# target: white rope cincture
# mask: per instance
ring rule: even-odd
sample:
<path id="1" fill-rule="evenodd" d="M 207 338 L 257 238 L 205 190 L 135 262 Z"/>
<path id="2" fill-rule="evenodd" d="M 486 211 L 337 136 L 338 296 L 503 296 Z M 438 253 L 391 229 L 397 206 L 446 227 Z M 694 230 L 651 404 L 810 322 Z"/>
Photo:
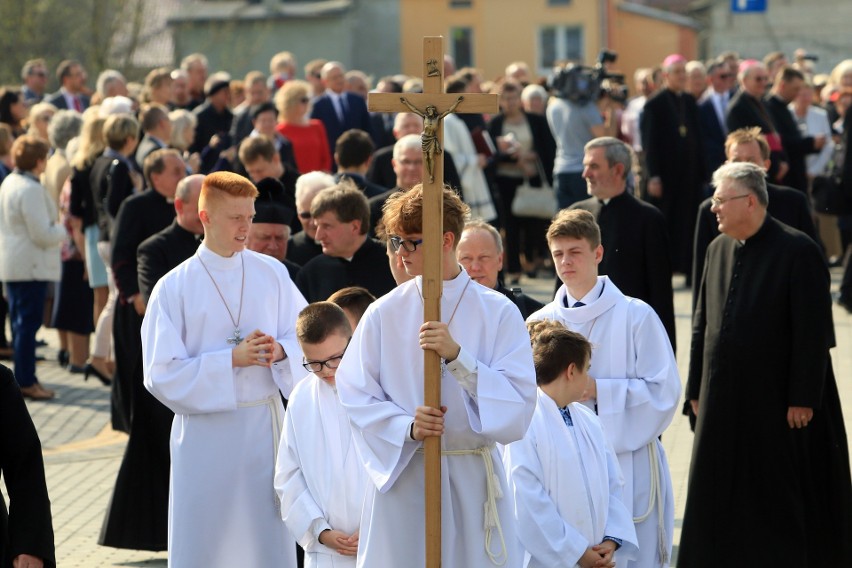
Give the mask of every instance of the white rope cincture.
<path id="1" fill-rule="evenodd" d="M 662 477 L 660 473 L 658 455 L 658 449 L 656 443 L 656 438 L 647 445 L 648 449 L 650 472 L 650 491 L 647 510 L 641 516 L 632 518 L 635 525 L 643 522 L 648 519 L 656 507 L 658 514 L 658 551 L 663 564 L 668 563 L 667 539 L 664 521 L 663 492 L 661 487 L 662 481 Z"/>
<path id="2" fill-rule="evenodd" d="M 503 498 L 503 494 L 498 477 L 495 472 L 491 455 L 492 446 L 484 446 L 479 448 L 467 450 L 442 450 L 441 455 L 446 456 L 469 455 L 479 455 L 484 462 L 486 478 L 486 500 L 484 504 L 484 510 L 485 550 L 492 564 L 499 566 L 506 565 L 508 554 L 497 508 L 497 500 Z M 496 553 L 492 552 L 491 545 L 495 528 L 499 537 L 500 543 L 500 550 Z M 422 447 L 417 449 L 417 453 L 425 453 Z"/>

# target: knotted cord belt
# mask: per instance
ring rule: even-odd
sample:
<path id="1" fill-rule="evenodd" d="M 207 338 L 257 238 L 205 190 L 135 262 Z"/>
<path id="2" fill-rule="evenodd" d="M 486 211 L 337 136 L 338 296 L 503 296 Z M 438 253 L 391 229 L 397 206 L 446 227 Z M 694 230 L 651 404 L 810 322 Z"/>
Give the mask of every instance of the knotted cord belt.
<path id="1" fill-rule="evenodd" d="M 498 514 L 496 501 L 503 497 L 499 481 L 495 473 L 491 453 L 494 445 L 474 449 L 462 450 L 441 450 L 441 456 L 479 455 L 482 459 L 485 466 L 486 480 L 486 500 L 484 504 L 484 510 L 485 550 L 492 563 L 497 566 L 505 565 L 508 555 L 502 528 Z M 491 547 L 492 539 L 495 528 L 499 537 L 501 549 L 496 554 L 492 552 Z M 424 453 L 423 447 L 417 449 L 417 453 Z"/>
<path id="2" fill-rule="evenodd" d="M 656 507 L 658 514 L 658 551 L 663 564 L 668 563 L 667 540 L 664 521 L 662 478 L 660 474 L 658 455 L 657 440 L 653 439 L 647 446 L 648 450 L 651 480 L 651 484 L 647 511 L 640 516 L 632 518 L 634 523 L 638 524 L 648 519 Z"/>

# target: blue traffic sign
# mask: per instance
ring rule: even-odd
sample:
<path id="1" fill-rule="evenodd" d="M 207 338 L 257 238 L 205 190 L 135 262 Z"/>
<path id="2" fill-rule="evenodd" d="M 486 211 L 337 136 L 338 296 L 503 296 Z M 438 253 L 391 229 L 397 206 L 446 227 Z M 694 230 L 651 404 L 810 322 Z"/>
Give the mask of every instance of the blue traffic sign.
<path id="1" fill-rule="evenodd" d="M 732 13 L 765 13 L 767 10 L 767 0 L 731 0 L 731 9 Z"/>

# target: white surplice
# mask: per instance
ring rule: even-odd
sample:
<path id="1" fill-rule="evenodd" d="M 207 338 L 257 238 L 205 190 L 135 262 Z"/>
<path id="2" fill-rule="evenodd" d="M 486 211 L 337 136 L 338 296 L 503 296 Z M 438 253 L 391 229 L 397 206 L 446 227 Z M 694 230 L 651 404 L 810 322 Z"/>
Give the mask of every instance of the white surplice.
<path id="1" fill-rule="evenodd" d="M 417 451 L 422 445 L 407 436 L 417 407 L 423 404 L 423 352 L 417 339 L 422 321 L 421 276 L 401 285 L 372 304 L 363 316 L 336 375 L 339 394 L 355 430 L 355 442 L 370 477 L 362 516 L 358 567 L 415 566 L 422 562 L 425 554 L 424 515 L 424 456 Z M 447 406 L 442 451 L 487 449 L 488 470 L 493 468 L 497 490 L 496 506 L 504 537 L 494 528 L 490 543 L 491 554 L 499 555 L 504 540 L 508 555 L 504 567 L 521 567 L 522 555 L 513 527 L 511 502 L 506 497 L 506 480 L 495 442 L 505 444 L 523 438 L 535 407 L 535 381 L 529 337 L 518 309 L 505 296 L 470 281 L 464 270 L 455 278 L 444 283 L 441 305 L 442 321 L 447 321 L 462 297 L 449 328 L 462 353 L 442 374 L 442 405 Z M 493 565 L 486 551 L 485 513 L 486 493 L 486 463 L 481 455 L 443 455 L 442 460 L 442 555 L 444 568 L 482 568 Z M 460 377 L 469 390 L 460 387 Z"/>
<path id="2" fill-rule="evenodd" d="M 281 514 L 292 534 L 305 550 L 305 568 L 338 568 L 355 567 L 356 558 L 344 556 L 318 542 L 319 533 L 328 528 L 351 534 L 358 530 L 367 482 L 367 475 L 352 441 L 353 433 L 347 415 L 333 387 L 312 373 L 297 384 L 289 399 L 276 467 L 275 486 L 281 501 Z"/>
<path id="3" fill-rule="evenodd" d="M 504 447 L 503 457 L 511 494 L 514 502 L 518 533 L 521 543 L 527 552 L 526 568 L 553 568 L 573 559 L 579 559 L 589 547 L 600 543 L 605 536 L 621 539 L 622 544 L 615 556 L 617 566 L 637 553 L 636 535 L 631 515 L 622 501 L 623 481 L 618 463 L 610 445 L 606 440 L 599 419 L 588 408 L 576 402 L 569 405 L 573 426 L 567 427 L 554 400 L 539 388 L 537 409 L 525 438 Z"/>
<path id="4" fill-rule="evenodd" d="M 681 392 L 681 383 L 669 339 L 656 313 L 644 302 L 623 295 L 609 278 L 601 275 L 597 280 L 604 286 L 600 296 L 581 307 L 565 308 L 566 286 L 560 287 L 553 301 L 529 317 L 528 321 L 555 320 L 586 337 L 593 345 L 590 374 L 596 381 L 597 399 L 583 404 L 594 410 L 595 405 L 605 433 L 617 456 L 625 480 L 624 503 L 635 519 L 651 511 L 645 520 L 635 524 L 640 549 L 638 558 L 626 564 L 632 568 L 657 568 L 668 564 L 662 560 L 671 557 L 674 516 L 674 501 L 669 470 L 664 450 L 659 438 L 671 422 L 676 411 Z M 657 489 L 663 512 L 663 521 L 660 527 L 657 503 L 649 503 L 653 486 Z M 651 449 L 656 453 L 655 467 L 651 468 Z"/>
<path id="5" fill-rule="evenodd" d="M 273 258 L 246 250 L 225 259 L 201 244 L 198 253 L 168 273 L 155 285 L 142 326 L 144 379 L 146 389 L 175 413 L 171 434 L 171 478 L 169 512 L 169 565 L 176 567 L 295 567 L 295 544 L 280 516 L 273 480 L 283 412 L 279 391 L 289 397 L 294 377 L 303 376 L 302 355 L 295 336 L 296 315 L 307 304 L 290 280 L 286 268 Z M 232 346 L 226 342 L 234 329 L 224 304 L 198 257 L 208 268 L 235 318 L 243 301 L 240 323 L 243 337 L 258 329 L 277 338 L 288 357 L 269 368 L 259 366 L 232 368 Z M 245 287 L 241 293 L 241 259 L 245 261 Z"/>

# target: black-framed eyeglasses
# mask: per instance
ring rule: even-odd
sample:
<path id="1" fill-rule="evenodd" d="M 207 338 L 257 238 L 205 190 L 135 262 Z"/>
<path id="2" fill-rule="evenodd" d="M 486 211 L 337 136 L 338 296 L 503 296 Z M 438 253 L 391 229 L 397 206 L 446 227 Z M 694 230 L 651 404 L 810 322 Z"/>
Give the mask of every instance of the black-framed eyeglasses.
<path id="1" fill-rule="evenodd" d="M 408 239 L 404 239 L 398 236 L 391 236 L 389 240 L 393 251 L 398 251 L 401 245 L 407 252 L 413 252 L 416 250 L 417 246 L 423 244 L 423 239 L 412 240 Z"/>
<path id="2" fill-rule="evenodd" d="M 299 218 L 302 219 L 311 219 L 312 217 L 311 213 L 308 211 L 305 211 L 298 213 Z"/>
<path id="3" fill-rule="evenodd" d="M 339 367 L 346 350 L 351 340 L 351 338 L 347 341 L 347 345 L 341 354 L 322 361 L 307 361 L 303 356 L 303 361 L 302 366 L 309 372 L 320 373 L 324 366 L 331 370 L 334 370 Z"/>
<path id="4" fill-rule="evenodd" d="M 751 194 L 744 194 L 725 198 L 715 197 L 711 197 L 711 205 L 717 207 L 727 202 L 734 200 L 748 197 Z"/>

